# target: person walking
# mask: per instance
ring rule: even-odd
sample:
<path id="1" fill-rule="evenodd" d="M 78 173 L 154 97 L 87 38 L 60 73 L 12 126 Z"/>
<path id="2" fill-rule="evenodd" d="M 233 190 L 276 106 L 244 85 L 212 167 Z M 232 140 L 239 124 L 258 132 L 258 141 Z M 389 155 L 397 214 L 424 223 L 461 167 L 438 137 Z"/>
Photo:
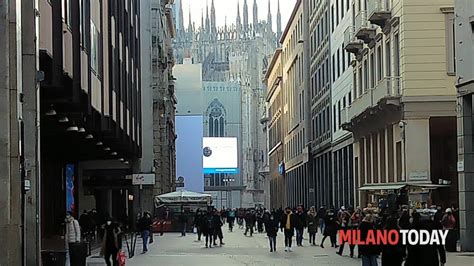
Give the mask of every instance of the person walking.
<path id="1" fill-rule="evenodd" d="M 119 242 L 120 238 L 119 236 L 121 232 L 120 228 L 114 223 L 112 218 L 106 218 L 106 222 L 103 226 L 104 235 L 103 237 L 101 250 L 101 254 L 103 254 L 105 261 L 107 266 L 118 266 L 117 255 L 120 248 L 120 244 Z M 109 261 L 112 257 L 112 263 Z"/>
<path id="2" fill-rule="evenodd" d="M 188 217 L 187 212 L 187 210 L 184 210 L 183 207 L 180 215 L 179 220 L 181 227 L 181 236 L 184 237 L 186 236 L 187 224 Z"/>
<path id="3" fill-rule="evenodd" d="M 270 248 L 270 252 L 276 252 L 276 241 L 278 230 L 278 222 L 275 218 L 275 214 L 273 213 L 272 212 L 269 216 L 268 220 L 266 221 L 265 226 L 266 232 L 269 240 Z"/>
<path id="4" fill-rule="evenodd" d="M 284 231 L 285 241 L 285 252 L 291 252 L 292 250 L 291 245 L 292 247 L 292 237 L 294 236 L 295 222 L 295 216 L 292 212 L 290 207 L 286 207 L 285 212 L 282 217 L 282 219 L 280 225 L 282 231 Z"/>
<path id="5" fill-rule="evenodd" d="M 203 233 L 205 236 L 206 244 L 206 248 L 212 248 L 213 241 L 214 235 L 214 225 L 213 221 L 214 217 L 213 213 L 211 209 L 209 209 L 206 215 L 203 220 L 204 225 L 203 229 Z"/>
<path id="6" fill-rule="evenodd" d="M 375 245 L 359 245 L 358 247 L 359 253 L 362 258 L 362 266 L 376 266 L 378 265 L 377 261 L 377 257 L 380 253 L 379 246 Z M 366 242 L 369 230 L 375 230 L 374 219 L 371 214 L 367 214 L 363 219 L 359 227 L 360 233 L 360 237 L 361 241 Z"/>
<path id="7" fill-rule="evenodd" d="M 395 245 L 386 244 L 388 245 L 382 245 L 382 256 L 381 261 L 383 266 L 401 266 L 406 255 L 405 248 L 399 240 L 399 243 Z M 400 229 L 397 223 L 397 219 L 394 217 L 390 217 L 386 220 L 386 224 L 384 227 L 385 231 L 395 230 L 399 232 Z"/>
<path id="8" fill-rule="evenodd" d="M 247 236 L 247 234 L 250 230 L 250 236 L 252 237 L 254 230 L 256 220 L 256 216 L 254 212 L 255 211 L 247 211 L 247 212 L 245 216 L 245 223 L 246 229 L 244 235 Z"/>
<path id="9" fill-rule="evenodd" d="M 335 214 L 333 210 L 331 208 L 325 216 L 324 221 L 324 236 L 320 245 L 321 248 L 324 248 L 324 243 L 326 238 L 329 237 L 331 242 L 331 247 L 335 247 L 337 248 L 338 246 L 336 242 L 337 226 L 337 219 Z"/>
<path id="10" fill-rule="evenodd" d="M 79 243 L 80 243 L 81 239 L 81 230 L 79 222 L 73 217 L 71 212 L 67 212 L 65 220 L 65 233 L 66 247 L 68 252 L 67 255 L 69 256 L 69 260 L 71 263 L 71 265 L 75 265 L 73 263 L 77 260 L 76 256 L 79 255 L 76 248 Z"/>
<path id="11" fill-rule="evenodd" d="M 233 228 L 236 216 L 236 210 L 234 209 L 228 211 L 227 220 L 229 231 L 232 232 L 233 230 Z"/>
<path id="12" fill-rule="evenodd" d="M 140 230 L 143 243 L 142 255 L 143 254 L 147 252 L 148 252 L 148 242 L 149 242 L 151 223 L 152 225 L 151 215 L 146 211 L 145 211 L 140 219 L 139 224 L 139 230 Z"/>
<path id="13" fill-rule="evenodd" d="M 257 211 L 257 229 L 258 233 L 262 233 L 264 229 L 264 214 L 261 208 Z"/>
<path id="14" fill-rule="evenodd" d="M 351 229 L 349 225 L 350 224 L 352 208 L 351 207 L 349 211 L 344 208 L 344 206 L 342 206 L 338 216 L 339 221 L 340 229 L 346 231 L 349 229 Z M 345 242 L 342 242 L 340 246 L 339 251 L 336 253 L 341 256 L 342 256 L 345 244 Z M 354 249 L 355 245 L 349 244 L 350 252 L 351 257 L 353 257 Z"/>
<path id="15" fill-rule="evenodd" d="M 298 206 L 297 209 L 295 217 L 296 217 L 295 221 L 296 237 L 297 246 L 299 247 L 303 246 L 302 241 L 303 241 L 303 237 L 304 229 L 306 226 L 306 216 L 303 210 L 303 208 L 302 206 Z"/>
<path id="16" fill-rule="evenodd" d="M 222 229 L 223 223 L 221 214 L 216 210 L 218 209 L 214 209 L 214 212 L 212 222 L 212 226 L 214 231 L 213 240 L 213 245 L 215 246 L 217 245 L 216 241 L 218 237 L 219 239 L 220 243 L 219 245 L 221 246 L 226 244 L 223 241 L 223 234 Z"/>
<path id="17" fill-rule="evenodd" d="M 324 232 L 325 226 L 325 222 L 326 210 L 324 206 L 321 206 L 318 211 L 317 213 L 317 217 L 319 222 L 320 233 L 323 234 Z"/>
<path id="18" fill-rule="evenodd" d="M 200 209 L 198 208 L 194 216 L 193 224 L 196 229 L 196 234 L 197 232 L 198 237 L 197 241 L 201 241 L 202 229 L 202 213 Z"/>
<path id="19" fill-rule="evenodd" d="M 451 208 L 447 208 L 444 215 L 440 222 L 443 228 L 443 230 L 448 230 L 448 233 L 446 239 L 446 245 L 445 247 L 447 252 L 456 252 L 456 246 L 457 238 L 455 229 L 456 225 L 456 220 Z"/>
<path id="20" fill-rule="evenodd" d="M 423 266 L 440 265 L 442 266 L 446 264 L 446 253 L 445 249 L 443 245 L 420 244 L 414 245 L 409 244 L 407 247 L 407 255 L 406 260 L 404 266 Z M 412 214 L 412 222 L 410 228 L 411 229 L 419 231 L 422 230 L 426 230 L 430 232 L 434 230 L 438 229 L 434 221 L 432 221 L 429 215 L 422 215 L 416 212 Z"/>
<path id="21" fill-rule="evenodd" d="M 316 210 L 314 206 L 312 206 L 308 212 L 306 221 L 308 230 L 309 238 L 309 244 L 315 246 L 316 244 L 316 234 L 318 230 L 318 220 Z"/>

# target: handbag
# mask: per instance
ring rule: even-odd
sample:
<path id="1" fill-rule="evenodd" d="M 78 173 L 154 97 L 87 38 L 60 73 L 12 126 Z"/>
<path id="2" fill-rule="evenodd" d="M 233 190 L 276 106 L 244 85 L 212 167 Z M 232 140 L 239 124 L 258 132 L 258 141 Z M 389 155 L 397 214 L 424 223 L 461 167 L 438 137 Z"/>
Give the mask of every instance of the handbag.
<path id="1" fill-rule="evenodd" d="M 126 256 L 124 251 L 120 250 L 117 255 L 117 261 L 119 266 L 125 266 L 126 262 Z"/>
<path id="2" fill-rule="evenodd" d="M 193 227 L 193 233 L 196 234 L 197 232 L 197 227 Z"/>

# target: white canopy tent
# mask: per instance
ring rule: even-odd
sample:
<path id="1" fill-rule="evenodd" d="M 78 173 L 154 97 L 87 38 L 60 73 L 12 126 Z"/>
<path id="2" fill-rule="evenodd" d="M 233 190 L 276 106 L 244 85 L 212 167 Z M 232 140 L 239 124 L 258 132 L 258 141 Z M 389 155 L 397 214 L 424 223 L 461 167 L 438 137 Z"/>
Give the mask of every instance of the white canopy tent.
<path id="1" fill-rule="evenodd" d="M 209 194 L 196 193 L 191 191 L 181 190 L 182 191 L 177 191 L 155 196 L 155 202 L 156 206 L 164 203 L 173 204 L 180 204 L 205 203 L 209 205 L 212 203 L 212 196 Z"/>

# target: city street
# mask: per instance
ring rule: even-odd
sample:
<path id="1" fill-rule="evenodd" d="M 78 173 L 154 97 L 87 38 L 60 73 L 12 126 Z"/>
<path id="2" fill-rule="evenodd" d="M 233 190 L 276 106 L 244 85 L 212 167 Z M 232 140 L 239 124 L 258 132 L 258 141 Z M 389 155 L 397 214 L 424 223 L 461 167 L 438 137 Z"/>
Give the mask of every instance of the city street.
<path id="1" fill-rule="evenodd" d="M 150 246 L 150 250 L 146 255 L 139 254 L 127 261 L 127 265 L 138 265 L 142 266 L 153 265 L 191 265 L 277 265 L 360 265 L 360 259 L 353 259 L 349 257 L 349 249 L 345 250 L 345 256 L 341 257 L 336 254 L 336 249 L 330 247 L 329 239 L 326 240 L 326 247 L 324 249 L 308 245 L 308 239 L 304 240 L 304 247 L 297 247 L 294 240 L 293 252 L 284 252 L 284 236 L 280 231 L 277 240 L 277 253 L 269 253 L 268 244 L 266 234 L 254 234 L 253 237 L 245 237 L 242 230 L 236 229 L 231 233 L 224 230 L 224 238 L 225 246 L 208 249 L 204 247 L 205 241 L 197 242 L 197 236 L 193 234 L 187 234 L 186 237 L 182 237 L 178 234 L 174 233 L 166 234 L 162 237 L 155 235 L 155 242 Z M 136 254 L 141 252 L 141 245 L 137 244 Z M 317 242 L 319 243 L 321 235 L 317 235 Z"/>
<path id="2" fill-rule="evenodd" d="M 335 249 L 330 247 L 329 239 L 326 240 L 326 247 L 323 249 L 318 246 L 309 246 L 307 238 L 304 241 L 304 247 L 293 247 L 293 252 L 284 252 L 283 235 L 280 231 L 277 240 L 279 245 L 276 253 L 270 253 L 268 247 L 267 239 L 265 234 L 256 234 L 252 237 L 245 237 L 242 230 L 236 229 L 232 233 L 224 231 L 224 246 L 209 249 L 204 247 L 204 241 L 198 242 L 195 234 L 187 234 L 186 237 L 182 237 L 177 233 L 169 233 L 162 236 L 155 235 L 155 242 L 150 245 L 148 254 L 140 254 L 141 250 L 141 243 L 140 238 L 137 242 L 136 257 L 127 260 L 127 265 L 145 266 L 152 265 L 190 265 L 197 266 L 204 265 L 208 266 L 213 265 L 313 265 L 361 265 L 361 259 L 349 258 L 349 251 L 346 246 L 343 257 L 338 256 Z M 474 254 L 470 253 L 447 253 L 447 266 L 453 266 L 474 265 Z M 320 243 L 321 235 L 317 234 L 317 242 Z"/>

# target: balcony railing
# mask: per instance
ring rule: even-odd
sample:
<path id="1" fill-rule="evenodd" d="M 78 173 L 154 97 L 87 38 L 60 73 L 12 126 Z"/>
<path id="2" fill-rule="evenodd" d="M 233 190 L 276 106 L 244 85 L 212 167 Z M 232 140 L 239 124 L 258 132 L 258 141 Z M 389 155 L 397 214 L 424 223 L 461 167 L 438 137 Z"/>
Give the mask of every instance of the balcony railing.
<path id="1" fill-rule="evenodd" d="M 369 0 L 367 4 L 368 4 L 367 8 L 368 12 L 368 20 L 372 23 L 377 25 L 383 28 L 385 25 L 388 19 L 390 19 L 391 15 L 391 11 L 390 4 L 389 0 Z"/>
<path id="2" fill-rule="evenodd" d="M 355 20 L 355 36 L 360 39 L 364 41 L 365 43 L 369 43 L 375 36 L 375 26 L 371 25 L 367 18 L 367 12 L 366 10 L 362 10 L 356 15 Z"/>
<path id="3" fill-rule="evenodd" d="M 357 54 L 363 47 L 363 42 L 355 37 L 355 27 L 353 26 L 348 26 L 344 33 L 344 48 L 347 52 Z"/>
<path id="4" fill-rule="evenodd" d="M 386 77 L 376 84 L 376 85 L 373 89 L 373 101 L 374 107 L 381 100 L 385 98 L 391 97 L 395 97 L 400 95 L 400 78 L 398 77 Z"/>
<path id="5" fill-rule="evenodd" d="M 372 107 L 373 102 L 372 101 L 372 90 L 369 89 L 363 94 L 359 97 L 355 99 L 349 107 L 348 110 L 348 120 L 351 120 L 362 113 L 367 109 Z"/>

